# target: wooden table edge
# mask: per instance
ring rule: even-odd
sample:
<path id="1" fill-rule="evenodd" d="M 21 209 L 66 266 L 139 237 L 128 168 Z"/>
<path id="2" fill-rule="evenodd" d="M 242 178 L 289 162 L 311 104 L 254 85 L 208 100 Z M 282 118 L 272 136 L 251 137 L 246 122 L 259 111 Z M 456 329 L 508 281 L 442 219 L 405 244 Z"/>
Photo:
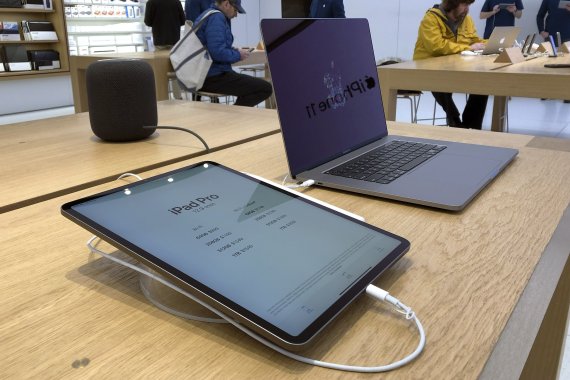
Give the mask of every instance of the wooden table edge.
<path id="1" fill-rule="evenodd" d="M 104 177 L 100 178 L 77 185 L 72 186 L 49 193 L 15 202 L 4 206 L 0 206 L 0 214 L 15 210 L 41 202 L 82 190 L 115 180 L 119 176 L 127 172 L 137 173 L 151 170 L 186 160 L 194 158 L 242 144 L 261 138 L 280 133 L 280 130 L 275 130 L 248 137 L 212 148 L 208 150 L 205 149 L 194 153 L 161 161 L 140 167 L 132 168 L 124 170 L 119 173 L 112 173 Z"/>
<path id="2" fill-rule="evenodd" d="M 556 378 L 557 373 L 551 373 L 553 368 L 557 369 L 561 356 L 568 311 L 568 302 L 570 298 L 570 248 L 570 206 L 568 206 L 525 288 L 483 369 L 479 377 L 481 379 L 515 379 Z"/>

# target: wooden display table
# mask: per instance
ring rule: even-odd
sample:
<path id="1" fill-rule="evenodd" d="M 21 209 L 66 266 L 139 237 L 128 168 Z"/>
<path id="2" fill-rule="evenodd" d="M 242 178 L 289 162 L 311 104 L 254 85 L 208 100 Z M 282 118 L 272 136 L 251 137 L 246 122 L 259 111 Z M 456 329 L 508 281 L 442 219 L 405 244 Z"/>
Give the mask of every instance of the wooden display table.
<path id="1" fill-rule="evenodd" d="M 570 201 L 570 156 L 568 144 L 553 144 L 527 136 L 388 123 L 392 133 L 518 148 L 521 154 L 463 212 L 455 213 L 326 189 L 310 188 L 305 193 L 364 216 L 368 222 L 411 240 L 411 250 L 375 283 L 414 308 L 427 332 L 427 347 L 419 359 L 402 368 L 381 376 L 388 379 L 476 379 L 553 378 L 557 371 L 569 303 L 570 271 L 570 215 L 563 213 Z M 186 321 L 151 306 L 139 289 L 137 274 L 112 262 L 88 254 L 85 243 L 91 234 L 61 216 L 58 208 L 65 202 L 125 184 L 121 181 L 114 181 L 0 215 L 0 250 L 4 255 L 0 273 L 0 298 L 4 301 L 0 313 L 0 372 L 4 378 L 40 377 L 45 378 L 231 378 L 310 379 L 357 378 L 370 379 L 370 375 L 352 374 L 301 364 L 271 351 L 231 326 Z M 337 318 L 303 354 L 317 359 L 362 365 L 383 365 L 405 356 L 416 347 L 418 336 L 413 328 L 387 307 L 363 295 Z M 288 173 L 281 135 L 274 135 L 140 174 L 145 178 L 206 159 L 279 182 Z M 91 155 L 83 155 L 83 166 L 99 161 Z M 105 172 L 119 174 L 118 167 Z"/>
<path id="2" fill-rule="evenodd" d="M 0 213 L 111 180 L 123 172 L 145 170 L 206 153 L 204 146 L 196 137 L 181 131 L 159 130 L 148 139 L 129 143 L 106 143 L 95 137 L 91 131 L 88 112 L 66 116 L 1 126 L 0 131 L 0 176 L 2 180 L 0 191 Z M 212 150 L 218 150 L 278 132 L 279 126 L 275 111 L 262 109 L 194 102 L 176 101 L 165 101 L 158 104 L 158 125 L 184 127 L 198 133 L 208 144 Z"/>

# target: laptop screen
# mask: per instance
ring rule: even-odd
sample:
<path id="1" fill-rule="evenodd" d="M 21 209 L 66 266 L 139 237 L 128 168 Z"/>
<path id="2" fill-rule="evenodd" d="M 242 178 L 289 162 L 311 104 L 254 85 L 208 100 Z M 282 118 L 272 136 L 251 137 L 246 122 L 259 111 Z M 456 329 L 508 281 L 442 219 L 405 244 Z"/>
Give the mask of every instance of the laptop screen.
<path id="1" fill-rule="evenodd" d="M 366 19 L 265 19 L 260 23 L 266 49 L 290 171 L 293 176 L 361 147 L 387 135 L 387 128 L 381 99 L 375 60 L 369 27 Z"/>

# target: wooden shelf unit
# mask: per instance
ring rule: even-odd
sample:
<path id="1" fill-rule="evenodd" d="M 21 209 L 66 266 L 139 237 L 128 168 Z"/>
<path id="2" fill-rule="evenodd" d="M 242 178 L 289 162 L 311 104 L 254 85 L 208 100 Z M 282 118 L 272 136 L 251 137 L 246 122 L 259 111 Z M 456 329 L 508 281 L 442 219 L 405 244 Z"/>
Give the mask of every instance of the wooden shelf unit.
<path id="1" fill-rule="evenodd" d="M 0 21 L 14 21 L 19 22 L 23 20 L 32 21 L 50 21 L 53 25 L 58 37 L 58 41 L 25 41 L 20 26 L 21 41 L 0 41 L 0 46 L 7 45 L 21 44 L 25 46 L 27 50 L 40 49 L 52 49 L 58 51 L 60 59 L 61 68 L 52 70 L 38 70 L 11 72 L 0 72 L 0 79 L 20 78 L 29 76 L 61 74 L 68 74 L 70 70 L 69 66 L 68 41 L 65 19 L 63 11 L 63 7 L 62 0 L 52 0 L 53 10 L 41 9 L 9 8 L 0 8 Z"/>

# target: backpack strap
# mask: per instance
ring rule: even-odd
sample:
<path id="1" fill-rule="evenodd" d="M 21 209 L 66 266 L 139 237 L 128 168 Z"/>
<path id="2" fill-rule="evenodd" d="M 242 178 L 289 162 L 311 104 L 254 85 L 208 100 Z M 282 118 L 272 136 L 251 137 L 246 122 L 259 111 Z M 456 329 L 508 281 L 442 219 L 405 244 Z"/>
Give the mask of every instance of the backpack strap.
<path id="1" fill-rule="evenodd" d="M 182 39 L 178 41 L 172 49 L 170 53 L 171 54 L 175 52 L 182 44 L 184 40 L 190 36 L 193 32 L 195 34 L 209 16 L 215 13 L 220 13 L 222 12 L 216 9 L 211 9 L 206 13 L 205 13 L 201 20 L 197 23 L 193 24 L 191 30 L 186 33 L 185 34 L 182 38 Z"/>
<path id="2" fill-rule="evenodd" d="M 191 33 L 195 33 L 202 25 L 209 16 L 215 13 L 220 13 L 222 12 L 216 9 L 210 9 L 202 18 L 197 24 L 192 26 L 192 29 L 188 32 Z"/>

